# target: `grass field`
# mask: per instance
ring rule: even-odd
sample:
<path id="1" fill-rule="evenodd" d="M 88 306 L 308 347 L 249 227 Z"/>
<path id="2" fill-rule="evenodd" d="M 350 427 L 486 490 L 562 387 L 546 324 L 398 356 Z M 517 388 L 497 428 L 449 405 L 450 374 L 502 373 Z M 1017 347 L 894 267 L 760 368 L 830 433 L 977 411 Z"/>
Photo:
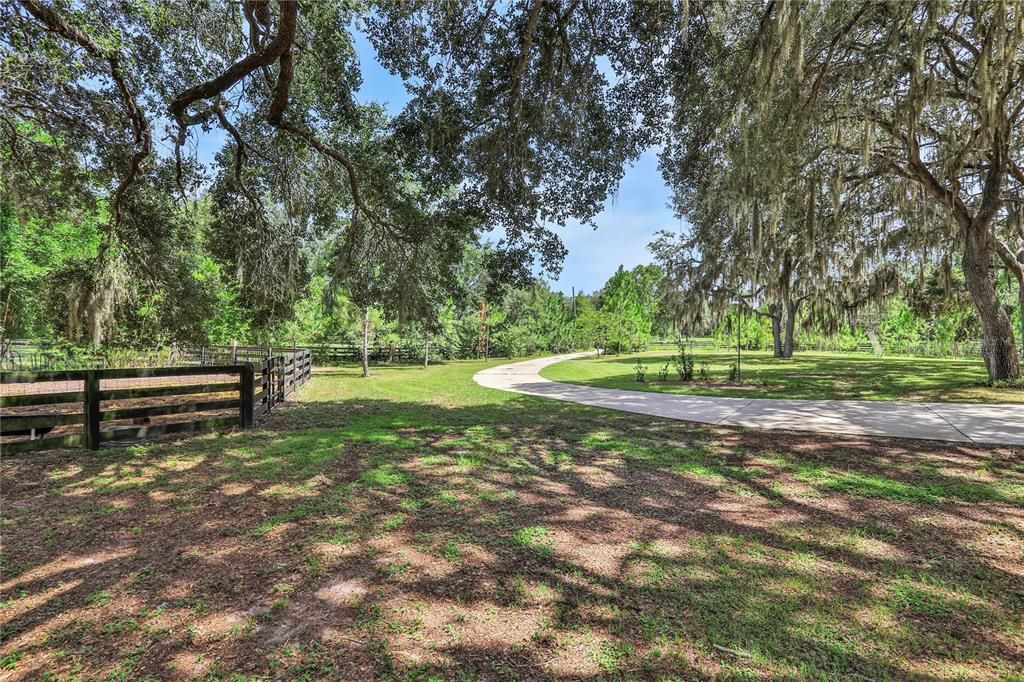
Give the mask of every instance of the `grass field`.
<path id="1" fill-rule="evenodd" d="M 542 679 L 1024 679 L 1024 450 L 702 427 L 485 390 L 472 384 L 471 373 L 492 363 L 464 362 L 429 368 L 382 369 L 365 381 L 352 369 L 321 371 L 299 396 L 256 429 L 91 453 L 73 451 L 4 459 L 0 678 L 204 680 L 313 679 L 503 680 Z"/>
<path id="2" fill-rule="evenodd" d="M 706 363 L 712 375 L 710 382 L 681 383 L 671 364 L 667 381 L 659 380 L 659 372 L 667 362 L 671 363 L 676 348 L 665 346 L 641 353 L 580 359 L 556 364 L 542 370 L 541 375 L 552 380 L 599 387 L 719 396 L 803 399 L 838 399 L 1024 403 L 1024 384 L 1012 387 L 993 387 L 986 384 L 986 371 L 982 361 L 890 356 L 878 357 L 862 353 L 799 352 L 790 360 L 775 359 L 768 351 L 744 351 L 742 355 L 742 384 L 728 382 L 729 369 L 736 359 L 735 351 L 699 347 L 695 349 L 696 370 Z M 634 366 L 638 359 L 648 368 L 644 383 L 637 382 Z"/>

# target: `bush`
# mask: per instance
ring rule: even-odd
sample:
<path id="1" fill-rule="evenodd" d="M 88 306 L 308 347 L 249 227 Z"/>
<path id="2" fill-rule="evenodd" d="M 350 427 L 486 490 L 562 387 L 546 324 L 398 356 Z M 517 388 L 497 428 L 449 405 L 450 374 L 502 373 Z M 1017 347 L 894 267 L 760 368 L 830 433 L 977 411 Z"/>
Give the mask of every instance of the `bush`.
<path id="1" fill-rule="evenodd" d="M 670 363 L 666 362 L 663 366 L 659 371 L 659 379 L 662 381 L 667 381 L 670 367 Z"/>
<path id="2" fill-rule="evenodd" d="M 706 361 L 701 364 L 698 375 L 700 381 L 707 382 L 711 380 L 711 374 L 710 367 Z"/>
<path id="3" fill-rule="evenodd" d="M 679 354 L 675 360 L 675 367 L 680 381 L 689 382 L 693 381 L 694 375 L 694 356 L 692 351 L 684 341 L 678 341 Z"/>
<path id="4" fill-rule="evenodd" d="M 634 366 L 634 371 L 636 375 L 636 382 L 644 382 L 647 370 L 647 366 L 643 364 L 638 358 Z"/>
<path id="5" fill-rule="evenodd" d="M 738 362 L 733 362 L 730 367 L 728 378 L 729 382 L 738 382 L 740 379 L 740 370 Z"/>

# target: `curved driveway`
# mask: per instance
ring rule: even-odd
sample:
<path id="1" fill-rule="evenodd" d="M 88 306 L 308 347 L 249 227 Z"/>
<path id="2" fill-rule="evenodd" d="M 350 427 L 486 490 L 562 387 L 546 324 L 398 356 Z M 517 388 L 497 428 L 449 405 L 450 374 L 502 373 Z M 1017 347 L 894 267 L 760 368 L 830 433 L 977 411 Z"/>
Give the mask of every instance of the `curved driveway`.
<path id="1" fill-rule="evenodd" d="M 551 364 L 593 354 L 575 353 L 506 364 L 475 373 L 474 380 L 485 387 L 616 410 L 702 423 L 757 428 L 882 436 L 1012 445 L 1024 445 L 1024 405 L 832 400 L 755 399 L 684 395 L 592 387 L 555 382 L 539 376 L 538 371 Z"/>

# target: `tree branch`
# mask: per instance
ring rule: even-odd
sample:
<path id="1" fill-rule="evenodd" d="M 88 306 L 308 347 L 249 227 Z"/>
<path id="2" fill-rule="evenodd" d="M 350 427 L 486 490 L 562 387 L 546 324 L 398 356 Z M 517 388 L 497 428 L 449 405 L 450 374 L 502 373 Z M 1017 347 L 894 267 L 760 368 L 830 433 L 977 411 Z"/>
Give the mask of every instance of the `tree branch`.
<path id="1" fill-rule="evenodd" d="M 179 94 L 169 105 L 169 110 L 173 117 L 180 122 L 187 107 L 200 100 L 218 95 L 229 89 L 243 78 L 261 67 L 269 66 L 279 59 L 285 52 L 290 51 L 295 37 L 297 18 L 297 0 L 277 0 L 280 11 L 278 31 L 274 38 L 259 51 L 251 54 L 235 63 L 215 78 L 190 88 Z"/>
<path id="2" fill-rule="evenodd" d="M 539 22 L 541 11 L 545 6 L 547 0 L 535 0 L 528 13 L 527 23 L 520 50 L 511 75 L 510 118 L 514 120 L 521 114 L 522 102 L 521 95 L 522 89 L 522 81 L 529 58 L 537 26 Z"/>
<path id="3" fill-rule="evenodd" d="M 1018 261 L 1016 256 L 1011 250 L 1008 245 L 997 236 L 992 233 L 991 238 L 994 249 L 1008 270 L 1014 273 L 1019 282 L 1024 286 L 1024 263 Z"/>
<path id="4" fill-rule="evenodd" d="M 111 74 L 127 110 L 131 123 L 137 150 L 129 160 L 128 169 L 120 181 L 113 194 L 111 202 L 114 228 L 115 232 L 120 226 L 122 218 L 121 206 L 125 194 L 140 171 L 142 163 L 152 152 L 152 136 L 150 124 L 136 100 L 134 94 L 128 84 L 119 56 L 116 52 L 103 49 L 89 35 L 65 22 L 62 17 L 52 9 L 43 5 L 37 0 L 18 0 L 25 9 L 52 32 L 82 47 L 93 57 L 106 61 L 110 68 Z"/>
<path id="5" fill-rule="evenodd" d="M 227 118 L 222 107 L 218 104 L 213 109 L 222 128 L 230 134 L 235 142 L 236 148 L 234 170 L 235 179 L 240 189 L 249 201 L 258 217 L 262 222 L 263 214 L 263 205 L 245 183 L 242 174 L 246 145 L 240 132 Z"/>

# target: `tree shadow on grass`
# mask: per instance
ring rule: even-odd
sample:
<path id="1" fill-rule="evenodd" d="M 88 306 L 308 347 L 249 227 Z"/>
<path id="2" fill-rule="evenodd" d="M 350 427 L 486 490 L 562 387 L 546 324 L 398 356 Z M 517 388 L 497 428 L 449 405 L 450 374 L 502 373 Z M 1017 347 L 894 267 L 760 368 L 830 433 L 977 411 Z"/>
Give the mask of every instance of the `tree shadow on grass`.
<path id="1" fill-rule="evenodd" d="M 1008 674 L 1021 659 L 1022 553 L 1024 546 L 1024 468 L 1019 449 L 713 428 L 521 397 L 496 405 L 457 408 L 363 399 L 286 405 L 258 429 L 100 452 L 53 453 L 4 462 L 3 655 L 18 676 L 54 672 L 164 679 L 229 678 L 231 673 L 313 679 L 420 678 L 545 679 L 767 676 L 896 678 L 953 676 L 959 673 Z"/>
<path id="2" fill-rule="evenodd" d="M 878 400 L 994 402 L 1023 402 L 1024 393 L 1014 388 L 995 389 L 987 386 L 984 366 L 979 361 L 885 356 L 800 353 L 790 359 L 778 359 L 765 352 L 745 352 L 741 363 L 747 386 L 738 387 L 726 381 L 728 367 L 735 363 L 735 352 L 697 353 L 696 364 L 711 363 L 712 383 L 683 383 L 672 380 L 676 375 L 672 372 L 668 381 L 654 381 L 656 370 L 673 359 L 673 354 L 667 351 L 658 355 L 630 355 L 597 360 L 589 359 L 569 362 L 596 363 L 616 368 L 612 375 L 593 378 L 576 378 L 564 369 L 545 371 L 542 375 L 584 386 L 685 394 L 784 399 L 855 399 Z M 639 361 L 648 367 L 646 382 L 635 382 L 634 366 Z"/>

